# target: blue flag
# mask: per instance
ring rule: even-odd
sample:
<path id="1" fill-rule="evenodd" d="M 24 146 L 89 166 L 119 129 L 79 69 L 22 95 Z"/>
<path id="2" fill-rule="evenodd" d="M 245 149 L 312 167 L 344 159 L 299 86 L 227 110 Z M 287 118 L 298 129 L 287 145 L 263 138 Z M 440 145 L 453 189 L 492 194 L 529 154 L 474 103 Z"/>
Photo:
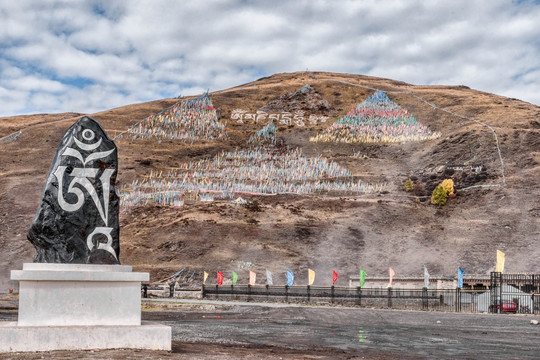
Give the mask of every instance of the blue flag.
<path id="1" fill-rule="evenodd" d="M 458 267 L 458 288 L 462 288 L 463 286 L 463 276 L 465 273 L 465 271 L 460 267 Z"/>
<path id="2" fill-rule="evenodd" d="M 292 271 L 291 270 L 287 270 L 287 286 L 293 286 L 294 280 L 294 275 Z"/>

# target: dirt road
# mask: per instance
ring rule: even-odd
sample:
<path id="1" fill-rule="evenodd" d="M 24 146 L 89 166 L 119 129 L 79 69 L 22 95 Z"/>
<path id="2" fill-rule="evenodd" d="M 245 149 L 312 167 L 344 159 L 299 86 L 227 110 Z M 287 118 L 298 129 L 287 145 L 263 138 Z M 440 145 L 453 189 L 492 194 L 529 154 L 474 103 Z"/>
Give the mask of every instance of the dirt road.
<path id="1" fill-rule="evenodd" d="M 169 325 L 173 330 L 173 352 L 124 350 L 65 352 L 18 354 L 0 354 L 0 359 L 39 359 L 43 356 L 54 359 L 80 358 L 97 359 L 111 358 L 116 359 L 130 358 L 205 359 L 209 358 L 232 359 L 241 357 L 299 359 L 340 358 L 397 359 L 537 359 L 540 354 L 540 326 L 531 325 L 530 320 L 540 318 L 531 316 L 399 311 L 317 306 L 275 307 L 244 305 L 214 305 L 210 304 L 166 305 L 175 309 L 164 309 L 164 305 L 158 302 L 145 305 L 148 310 L 143 312 L 143 319 Z M 0 310 L 0 320 L 16 320 L 16 311 Z"/>

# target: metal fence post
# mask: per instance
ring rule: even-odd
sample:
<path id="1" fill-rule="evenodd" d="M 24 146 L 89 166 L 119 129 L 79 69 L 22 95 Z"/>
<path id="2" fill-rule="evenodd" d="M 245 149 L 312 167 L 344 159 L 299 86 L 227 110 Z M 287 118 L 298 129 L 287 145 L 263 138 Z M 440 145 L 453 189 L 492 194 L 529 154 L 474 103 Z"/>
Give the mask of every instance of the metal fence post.
<path id="1" fill-rule="evenodd" d="M 170 298 L 173 298 L 174 297 L 174 293 L 175 283 L 171 283 L 173 284 L 169 284 L 170 296 Z"/>
<path id="2" fill-rule="evenodd" d="M 287 285 L 285 285 L 285 297 L 287 303 L 288 301 L 288 290 L 289 286 Z"/>
<path id="3" fill-rule="evenodd" d="M 252 285 L 248 284 L 248 293 L 247 300 L 248 302 L 252 300 L 251 297 L 251 286 Z"/>
<path id="4" fill-rule="evenodd" d="M 266 284 L 266 296 L 268 302 L 269 299 L 269 286 L 270 285 Z"/>
<path id="5" fill-rule="evenodd" d="M 333 305 L 334 301 L 335 292 L 335 288 L 333 285 L 331 288 L 331 302 Z"/>
<path id="6" fill-rule="evenodd" d="M 143 298 L 148 298 L 148 286 L 147 284 L 143 284 L 142 286 L 143 294 Z"/>
<path id="7" fill-rule="evenodd" d="M 461 289 L 458 287 L 456 290 L 456 312 L 461 312 Z"/>
<path id="8" fill-rule="evenodd" d="M 230 299 L 234 299 L 234 285 L 231 284 L 231 294 Z"/>
<path id="9" fill-rule="evenodd" d="M 359 287 L 358 285 L 356 293 L 357 291 L 357 297 L 356 301 L 358 306 L 361 306 L 361 293 L 362 291 L 360 285 Z"/>
<path id="10" fill-rule="evenodd" d="M 310 285 L 307 285 L 307 302 L 310 302 Z"/>
<path id="11" fill-rule="evenodd" d="M 427 287 L 423 287 L 422 290 L 422 307 L 424 310 L 428 310 L 429 303 L 428 300 L 428 294 Z"/>
<path id="12" fill-rule="evenodd" d="M 387 291 L 388 303 L 388 308 L 392 308 L 392 287 L 388 287 Z"/>
<path id="13" fill-rule="evenodd" d="M 503 301 L 502 295 L 503 291 L 503 273 L 500 273 L 500 277 L 499 294 L 499 301 L 498 312 L 499 314 L 502 313 Z"/>
<path id="14" fill-rule="evenodd" d="M 215 285 L 216 291 L 216 298 L 218 298 L 218 290 L 219 286 L 217 284 Z"/>
<path id="15" fill-rule="evenodd" d="M 202 284 L 201 291 L 201 298 L 204 298 L 205 296 L 205 286 L 206 285 Z"/>

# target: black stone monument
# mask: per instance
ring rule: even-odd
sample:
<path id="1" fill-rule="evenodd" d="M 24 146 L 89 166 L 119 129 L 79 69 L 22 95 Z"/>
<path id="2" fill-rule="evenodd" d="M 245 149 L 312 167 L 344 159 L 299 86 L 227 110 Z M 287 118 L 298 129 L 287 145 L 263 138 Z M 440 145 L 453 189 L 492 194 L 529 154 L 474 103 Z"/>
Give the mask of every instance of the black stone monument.
<path id="1" fill-rule="evenodd" d="M 97 121 L 85 116 L 80 119 L 67 130 L 57 150 L 51 165 L 38 209 L 29 230 L 27 237 L 37 250 L 34 262 L 47 263 L 112 264 L 119 264 L 119 201 L 115 188 L 118 166 L 116 146 Z"/>

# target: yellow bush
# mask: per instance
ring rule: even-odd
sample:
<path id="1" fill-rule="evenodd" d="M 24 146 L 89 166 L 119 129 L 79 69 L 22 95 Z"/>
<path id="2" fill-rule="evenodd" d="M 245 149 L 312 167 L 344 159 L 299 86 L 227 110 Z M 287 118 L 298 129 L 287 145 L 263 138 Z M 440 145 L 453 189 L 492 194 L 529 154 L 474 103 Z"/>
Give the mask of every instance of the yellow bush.
<path id="1" fill-rule="evenodd" d="M 454 195 L 454 184 L 452 179 L 444 179 L 434 190 L 431 199 L 431 203 L 436 205 L 441 206 L 445 205 L 448 197 Z"/>
<path id="2" fill-rule="evenodd" d="M 438 185 L 434 190 L 432 194 L 431 201 L 432 204 L 436 205 L 441 206 L 445 205 L 446 201 L 447 201 L 448 195 L 446 191 L 442 186 L 443 185 Z"/>
<path id="3" fill-rule="evenodd" d="M 446 179 L 444 180 L 443 180 L 441 184 L 440 184 L 446 192 L 448 197 L 454 195 L 454 184 L 452 179 Z"/>
<path id="4" fill-rule="evenodd" d="M 404 189 L 406 192 L 410 192 L 413 191 L 414 186 L 414 182 L 410 179 L 409 179 L 405 181 L 404 185 Z"/>

